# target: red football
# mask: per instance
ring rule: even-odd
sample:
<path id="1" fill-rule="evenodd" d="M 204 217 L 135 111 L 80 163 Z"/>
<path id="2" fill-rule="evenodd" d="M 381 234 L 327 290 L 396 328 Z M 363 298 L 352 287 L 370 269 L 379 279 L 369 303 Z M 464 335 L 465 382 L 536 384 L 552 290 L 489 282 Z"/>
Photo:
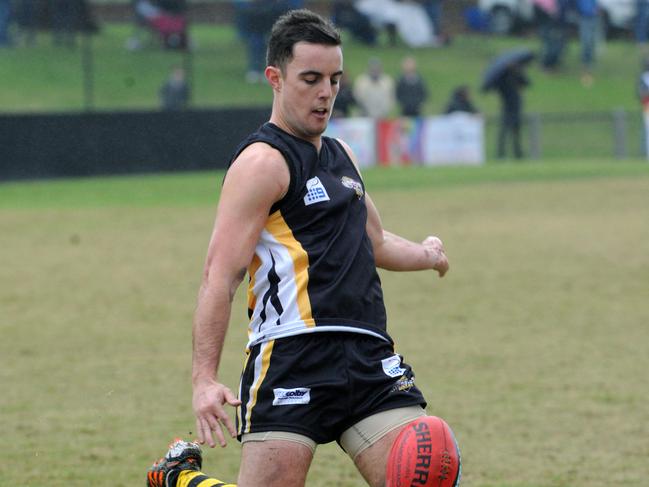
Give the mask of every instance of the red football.
<path id="1" fill-rule="evenodd" d="M 425 416 L 411 422 L 403 429 L 396 439 L 391 449 L 388 459 L 386 473 L 386 487 L 456 487 L 460 484 L 461 470 L 461 464 L 460 453 L 453 432 L 446 422 L 439 417 L 431 416 Z"/>

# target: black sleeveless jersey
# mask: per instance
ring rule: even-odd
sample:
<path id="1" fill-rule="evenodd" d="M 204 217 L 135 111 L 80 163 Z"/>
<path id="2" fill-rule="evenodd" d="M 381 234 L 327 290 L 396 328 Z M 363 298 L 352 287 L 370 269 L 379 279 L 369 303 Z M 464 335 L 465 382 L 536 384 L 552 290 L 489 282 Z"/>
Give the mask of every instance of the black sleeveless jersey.
<path id="1" fill-rule="evenodd" d="M 277 338 L 321 331 L 340 331 L 370 334 L 391 341 L 386 331 L 386 316 L 380 280 L 376 268 L 371 242 L 366 231 L 367 214 L 364 185 L 358 172 L 340 143 L 334 139 L 323 136 L 320 154 L 313 144 L 288 134 L 272 123 L 266 123 L 242 142 L 236 151 L 231 163 L 249 144 L 263 142 L 280 151 L 287 163 L 290 174 L 290 184 L 286 195 L 272 207 L 248 270 L 249 346 Z"/>

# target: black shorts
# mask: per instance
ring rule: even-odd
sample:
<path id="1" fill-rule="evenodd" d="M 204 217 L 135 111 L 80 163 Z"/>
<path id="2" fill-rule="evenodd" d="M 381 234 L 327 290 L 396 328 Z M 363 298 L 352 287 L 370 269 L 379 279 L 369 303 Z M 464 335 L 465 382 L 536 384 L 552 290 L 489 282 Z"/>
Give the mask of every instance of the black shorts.
<path id="1" fill-rule="evenodd" d="M 284 431 L 305 435 L 320 444 L 338 440 L 343 431 L 362 420 L 381 411 L 415 405 L 426 405 L 423 395 L 415 385 L 412 369 L 394 351 L 393 344 L 376 337 L 355 333 L 318 332 L 279 339 L 256 345 L 249 352 L 242 375 L 239 393 L 242 404 L 237 413 L 238 439 L 244 434 L 272 431 Z"/>

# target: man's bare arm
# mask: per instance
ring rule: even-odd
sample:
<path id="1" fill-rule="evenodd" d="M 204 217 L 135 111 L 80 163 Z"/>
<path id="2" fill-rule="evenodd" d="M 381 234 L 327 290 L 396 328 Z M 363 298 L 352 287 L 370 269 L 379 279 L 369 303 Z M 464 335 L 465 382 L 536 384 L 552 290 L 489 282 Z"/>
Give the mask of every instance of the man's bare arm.
<path id="1" fill-rule="evenodd" d="M 434 269 L 442 278 L 448 270 L 449 265 L 441 239 L 434 236 L 428 236 L 420 243 L 411 241 L 384 229 L 377 209 L 369 195 L 366 192 L 365 197 L 368 217 L 366 227 L 368 234 L 372 243 L 377 267 L 395 271 L 408 271 Z M 339 140 L 358 170 L 359 166 L 353 151 L 347 144 Z"/>
<path id="2" fill-rule="evenodd" d="M 217 372 L 230 317 L 232 300 L 251 260 L 261 232 L 267 220 L 271 205 L 282 197 L 288 187 L 289 175 L 286 163 L 279 152 L 264 144 L 253 144 L 246 149 L 233 164 L 226 175 L 221 194 L 214 228 L 210 242 L 194 318 L 192 379 L 194 391 L 193 404 L 199 441 L 215 447 L 214 434 L 222 447 L 226 444 L 221 425 L 225 427 L 232 437 L 236 434 L 234 426 L 223 406 L 227 404 L 237 406 L 239 401 L 229 388 L 219 382 Z"/>
<path id="3" fill-rule="evenodd" d="M 433 269 L 438 272 L 439 276 L 443 277 L 448 270 L 449 266 L 443 245 L 440 239 L 434 236 L 429 236 L 420 243 L 411 241 L 400 236 L 383 229 L 378 211 L 370 197 L 366 193 L 366 204 L 368 212 L 367 230 L 372 242 L 377 267 L 395 271 L 409 271 Z"/>

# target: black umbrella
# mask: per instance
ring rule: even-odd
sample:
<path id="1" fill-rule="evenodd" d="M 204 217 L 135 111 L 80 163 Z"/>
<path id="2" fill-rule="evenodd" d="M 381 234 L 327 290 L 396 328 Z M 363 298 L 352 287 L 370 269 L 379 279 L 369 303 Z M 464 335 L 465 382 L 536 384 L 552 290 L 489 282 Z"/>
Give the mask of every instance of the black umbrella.
<path id="1" fill-rule="evenodd" d="M 518 64 L 524 64 L 528 63 L 534 59 L 535 55 L 529 48 L 518 48 L 506 51 L 495 58 L 488 66 L 483 74 L 481 87 L 482 91 L 487 91 L 494 87 L 494 85 L 507 69 L 511 66 Z"/>

